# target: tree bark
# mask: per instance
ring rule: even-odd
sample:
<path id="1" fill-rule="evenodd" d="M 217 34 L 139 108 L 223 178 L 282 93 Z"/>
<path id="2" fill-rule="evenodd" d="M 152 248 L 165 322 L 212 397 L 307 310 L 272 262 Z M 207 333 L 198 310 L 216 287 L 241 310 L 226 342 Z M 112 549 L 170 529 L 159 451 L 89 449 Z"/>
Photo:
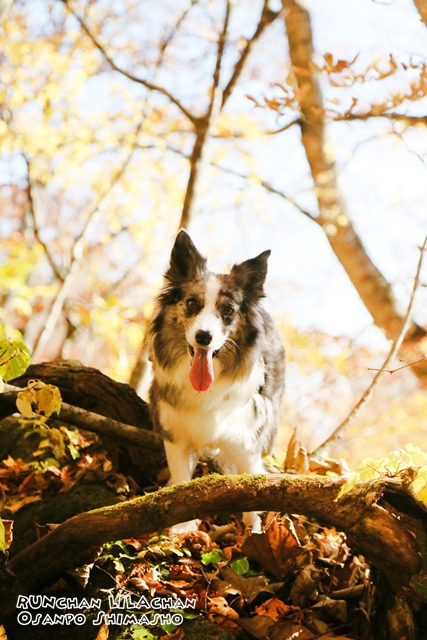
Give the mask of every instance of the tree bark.
<path id="1" fill-rule="evenodd" d="M 349 545 L 364 555 L 386 578 L 397 592 L 404 589 L 407 596 L 411 594 L 410 582 L 422 569 L 422 559 L 417 539 L 425 529 L 427 522 L 426 512 L 410 494 L 402 481 L 396 478 L 375 483 L 355 490 L 334 503 L 343 480 L 335 481 L 325 477 L 285 475 L 261 476 L 225 476 L 213 475 L 163 489 L 118 505 L 102 508 L 73 517 L 12 559 L 7 568 L 16 575 L 16 584 L 20 594 L 25 594 L 58 576 L 66 568 L 77 564 L 78 558 L 88 549 L 112 540 L 130 538 L 161 530 L 176 523 L 222 511 L 245 510 L 269 510 L 302 514 L 313 517 L 346 533 Z M 17 592 L 9 587 L 0 594 L 3 604 L 3 613 L 10 612 L 15 605 Z M 381 495 L 387 496 L 390 484 L 395 506 L 391 506 L 384 500 L 377 504 Z M 403 506 L 411 515 L 398 511 Z M 396 496 L 400 499 L 399 509 L 397 503 Z"/>
<path id="2" fill-rule="evenodd" d="M 281 0 L 285 10 L 285 21 L 288 37 L 290 58 L 297 82 L 301 114 L 300 124 L 302 141 L 312 176 L 319 209 L 319 216 L 311 218 L 324 229 L 332 249 L 343 267 L 377 326 L 383 330 L 388 339 L 394 339 L 402 324 L 402 317 L 398 311 L 394 294 L 390 285 L 369 257 L 348 216 L 337 182 L 335 164 L 326 158 L 324 151 L 324 140 L 325 130 L 323 105 L 321 92 L 312 63 L 313 48 L 311 27 L 309 13 L 294 0 Z M 409 361 L 416 361 L 427 349 L 427 332 L 422 328 L 412 323 L 402 348 L 402 355 Z M 423 363 L 413 368 L 414 373 L 427 385 L 427 365 Z"/>

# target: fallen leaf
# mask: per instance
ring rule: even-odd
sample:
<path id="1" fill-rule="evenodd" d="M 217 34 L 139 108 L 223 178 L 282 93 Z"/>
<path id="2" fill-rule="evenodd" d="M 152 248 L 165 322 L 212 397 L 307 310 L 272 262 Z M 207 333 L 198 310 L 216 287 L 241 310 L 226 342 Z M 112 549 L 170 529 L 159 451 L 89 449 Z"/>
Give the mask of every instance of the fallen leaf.
<path id="1" fill-rule="evenodd" d="M 293 611 L 298 610 L 298 608 L 291 606 L 287 605 L 282 601 L 277 598 L 271 598 L 255 608 L 256 613 L 260 616 L 267 616 L 271 618 L 274 622 L 278 622 L 286 615 Z"/>
<path id="2" fill-rule="evenodd" d="M 314 565 L 308 565 L 301 570 L 297 577 L 291 590 L 291 598 L 293 605 L 303 608 L 311 601 L 316 600 L 318 593 L 317 587 L 320 580 L 320 576 L 318 571 Z"/>
<path id="3" fill-rule="evenodd" d="M 234 621 L 235 620 L 239 619 L 239 614 L 231 607 L 229 605 L 226 599 L 221 596 L 218 596 L 208 599 L 208 619 L 222 627 L 230 630 L 234 630 L 238 627 Z"/>
<path id="4" fill-rule="evenodd" d="M 22 499 L 22 500 L 10 502 L 12 503 L 8 505 L 5 505 L 4 509 L 10 511 L 11 513 L 15 513 L 21 509 L 23 507 L 28 504 L 41 500 L 41 496 L 27 496 L 27 497 Z"/>
<path id="5" fill-rule="evenodd" d="M 260 563 L 271 573 L 278 578 L 282 578 L 287 574 L 296 558 L 301 552 L 301 546 L 290 520 L 285 518 L 281 519 L 274 518 L 262 533 L 254 533 L 245 540 L 241 548 L 243 552 L 250 558 Z"/>
<path id="6" fill-rule="evenodd" d="M 222 578 L 237 590 L 247 602 L 252 602 L 260 592 L 264 592 L 275 593 L 284 583 L 275 583 L 271 584 L 265 576 L 258 576 L 249 578 L 245 578 L 239 575 L 228 566 L 223 566 L 220 571 Z"/>

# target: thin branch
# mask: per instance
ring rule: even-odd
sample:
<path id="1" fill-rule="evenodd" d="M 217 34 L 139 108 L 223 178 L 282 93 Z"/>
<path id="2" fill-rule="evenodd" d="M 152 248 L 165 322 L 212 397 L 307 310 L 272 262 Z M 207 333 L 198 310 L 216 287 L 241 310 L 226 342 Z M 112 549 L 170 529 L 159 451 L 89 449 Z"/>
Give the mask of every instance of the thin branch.
<path id="1" fill-rule="evenodd" d="M 162 87 L 149 82 L 132 74 L 118 66 L 109 55 L 104 48 L 90 30 L 83 19 L 69 6 L 68 0 L 62 0 L 62 1 L 70 12 L 77 20 L 87 35 L 109 64 L 111 68 L 134 82 L 141 84 L 152 91 L 156 91 L 166 96 L 172 103 L 176 105 L 185 116 L 186 116 L 196 127 L 201 119 L 195 116 L 177 99 L 168 91 Z"/>
<path id="2" fill-rule="evenodd" d="M 29 211 L 32 219 L 34 236 L 37 241 L 42 247 L 51 268 L 56 278 L 61 282 L 63 282 L 63 277 L 58 268 L 47 246 L 41 238 L 39 232 L 35 200 L 34 201 L 33 184 L 31 178 L 31 164 L 28 158 L 25 154 L 21 154 L 26 164 L 27 170 L 27 190 L 29 206 Z"/>
<path id="3" fill-rule="evenodd" d="M 297 124 L 297 125 L 301 125 L 301 118 L 298 116 L 293 120 L 284 125 L 278 129 L 276 130 L 269 130 L 265 132 L 265 135 L 269 135 L 270 136 L 275 135 L 287 130 L 293 126 Z"/>
<path id="4" fill-rule="evenodd" d="M 150 451 L 150 455 L 154 455 L 156 452 L 161 453 L 163 449 L 162 438 L 156 433 L 149 430 L 151 425 L 147 423 L 147 428 L 141 428 L 125 424 L 114 419 L 105 417 L 99 414 L 76 407 L 62 401 L 60 413 L 57 420 L 69 425 L 103 436 L 110 436 L 118 442 L 132 444 Z M 22 389 L 13 385 L 6 384 L 4 392 L 0 396 L 0 405 L 3 417 L 16 413 L 16 399 L 18 394 Z"/>
<path id="5" fill-rule="evenodd" d="M 427 235 L 422 245 L 412 292 L 407 310 L 400 330 L 384 363 L 380 370 L 377 373 L 366 391 L 347 417 L 332 433 L 324 442 L 313 451 L 310 455 L 314 455 L 319 453 L 324 450 L 326 446 L 339 439 L 343 433 L 358 416 L 362 410 L 371 399 L 378 384 L 386 372 L 389 364 L 397 354 L 400 348 L 411 323 L 411 315 L 416 293 L 420 283 L 420 277 L 424 254 L 427 244 Z"/>
<path id="6" fill-rule="evenodd" d="M 383 371 L 386 373 L 392 374 L 405 368 L 411 367 L 424 361 L 427 359 L 427 356 L 423 356 L 423 357 L 417 360 L 412 362 L 408 362 L 401 366 L 394 369 L 380 369 L 368 367 L 367 370 L 370 371 Z M 401 359 L 398 360 L 401 361 Z"/>
<path id="7" fill-rule="evenodd" d="M 381 113 L 367 112 L 360 114 L 349 113 L 337 114 L 330 112 L 324 115 L 330 120 L 335 122 L 344 121 L 364 121 L 373 118 L 384 118 L 395 121 L 402 121 L 411 125 L 420 124 L 427 124 L 427 116 L 411 116 L 409 115 L 385 111 Z"/>
<path id="8" fill-rule="evenodd" d="M 124 174 L 138 146 L 138 136 L 142 126 L 143 120 L 141 120 L 135 131 L 135 141 L 124 161 L 106 190 L 100 198 L 94 208 L 89 213 L 85 226 L 75 240 L 73 247 L 71 261 L 67 272 L 63 277 L 62 283 L 47 317 L 45 321 L 43 329 L 36 340 L 33 346 L 33 359 L 39 358 L 50 340 L 67 298 L 71 291 L 83 260 L 83 254 L 87 238 L 95 227 L 101 217 L 100 207 Z"/>
<path id="9" fill-rule="evenodd" d="M 234 170 L 217 164 L 212 161 L 211 165 L 216 168 L 222 171 L 246 180 L 250 182 L 255 180 L 259 186 L 263 187 L 267 191 L 271 193 L 279 196 L 291 204 L 312 221 L 317 222 L 316 217 L 311 214 L 306 210 L 301 207 L 294 199 L 273 187 L 272 185 L 265 181 L 261 179 L 257 176 L 249 174 L 249 175 L 242 174 Z"/>
<path id="10" fill-rule="evenodd" d="M 180 26 L 183 21 L 187 16 L 192 7 L 197 4 L 198 0 L 189 0 L 186 5 L 183 6 L 178 9 L 172 21 L 172 25 L 170 29 L 168 34 L 164 37 L 159 47 L 160 53 L 159 58 L 156 64 L 156 67 L 159 67 L 163 59 L 166 49 L 172 41 Z"/>
<path id="11" fill-rule="evenodd" d="M 219 84 L 221 65 L 224 52 L 226 37 L 231 9 L 231 5 L 230 0 L 227 0 L 223 27 L 219 37 L 217 51 L 216 63 L 213 76 L 212 97 L 207 111 L 205 115 L 196 126 L 196 137 L 190 159 L 190 172 L 183 204 L 179 228 L 187 228 L 192 218 L 195 206 L 198 183 L 199 183 L 201 172 L 205 159 L 206 144 L 212 131 L 213 123 L 219 114 L 221 107 L 222 95 L 219 88 Z"/>
<path id="12" fill-rule="evenodd" d="M 234 69 L 231 77 L 223 92 L 222 101 L 222 107 L 224 107 L 239 79 L 246 61 L 253 48 L 254 44 L 258 41 L 260 37 L 267 27 L 279 16 L 280 12 L 274 12 L 269 9 L 269 0 L 264 0 L 261 17 L 253 35 L 247 42 L 243 50 L 239 59 L 234 66 Z"/>

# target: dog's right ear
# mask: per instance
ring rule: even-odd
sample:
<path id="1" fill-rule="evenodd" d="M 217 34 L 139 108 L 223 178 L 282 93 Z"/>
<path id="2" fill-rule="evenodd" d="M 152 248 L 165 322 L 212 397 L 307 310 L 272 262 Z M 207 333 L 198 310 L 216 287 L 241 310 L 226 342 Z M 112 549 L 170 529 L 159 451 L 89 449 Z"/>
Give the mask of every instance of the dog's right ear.
<path id="1" fill-rule="evenodd" d="M 178 233 L 171 253 L 170 264 L 169 268 L 164 277 L 171 283 L 184 282 L 195 278 L 205 271 L 207 260 L 198 251 L 187 232 L 182 228 Z"/>

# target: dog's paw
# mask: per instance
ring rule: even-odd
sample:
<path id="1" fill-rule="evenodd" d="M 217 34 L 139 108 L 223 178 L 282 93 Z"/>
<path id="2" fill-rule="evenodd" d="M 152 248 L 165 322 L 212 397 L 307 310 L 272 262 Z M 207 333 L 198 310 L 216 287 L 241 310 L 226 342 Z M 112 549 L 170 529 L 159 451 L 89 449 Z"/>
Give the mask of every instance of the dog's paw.
<path id="1" fill-rule="evenodd" d="M 171 535 L 187 533 L 197 531 L 201 522 L 198 518 L 193 520 L 176 524 L 168 529 L 168 534 Z"/>
<path id="2" fill-rule="evenodd" d="M 246 529 L 246 533 L 258 533 L 262 532 L 262 522 L 260 517 L 257 512 L 244 512 L 243 515 L 242 520 L 245 525 Z"/>

